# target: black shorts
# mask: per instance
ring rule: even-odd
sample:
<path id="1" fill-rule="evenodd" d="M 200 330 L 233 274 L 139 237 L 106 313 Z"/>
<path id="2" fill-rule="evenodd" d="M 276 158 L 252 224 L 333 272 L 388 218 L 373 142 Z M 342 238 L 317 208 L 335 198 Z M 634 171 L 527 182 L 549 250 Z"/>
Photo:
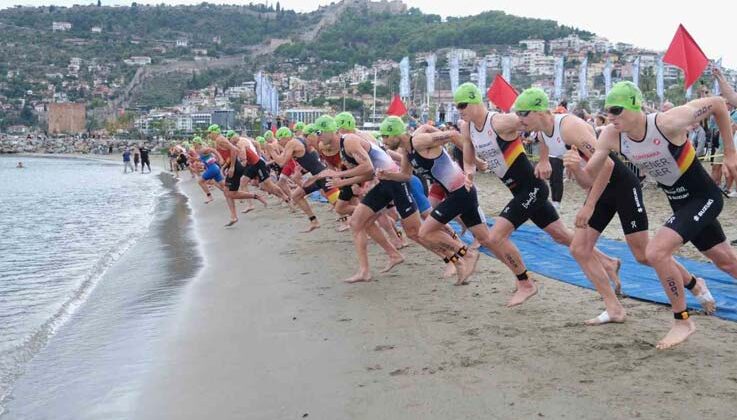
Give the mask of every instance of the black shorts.
<path id="1" fill-rule="evenodd" d="M 344 201 L 350 201 L 355 195 L 353 191 L 352 185 L 348 186 L 340 187 L 338 199 Z"/>
<path id="2" fill-rule="evenodd" d="M 312 193 L 321 189 L 326 192 L 329 190 L 326 185 L 326 180 L 324 179 L 319 179 L 310 185 L 305 188 L 304 189 L 306 195 L 308 195 Z"/>
<path id="3" fill-rule="evenodd" d="M 247 168 L 242 165 L 238 159 L 235 159 L 235 165 L 234 172 L 231 177 L 226 177 L 225 181 L 229 191 L 237 191 L 240 189 L 241 179 L 244 174 Z"/>
<path id="4" fill-rule="evenodd" d="M 549 191 L 545 182 L 535 179 L 535 181 L 525 186 L 515 188 L 512 192 L 514 196 L 501 212 L 500 216 L 510 221 L 516 229 L 529 219 L 541 229 L 543 229 L 560 218 L 552 204 L 548 199 Z"/>
<path id="5" fill-rule="evenodd" d="M 615 213 L 618 214 L 623 232 L 625 235 L 648 230 L 648 220 L 646 211 L 643 203 L 642 190 L 640 186 L 639 181 L 633 173 L 631 179 L 613 181 L 607 186 L 599 200 L 596 204 L 594 211 L 588 223 L 590 227 L 600 233 L 602 233 L 611 221 Z"/>
<path id="6" fill-rule="evenodd" d="M 409 217 L 417 211 L 417 207 L 411 194 L 407 182 L 402 182 L 382 180 L 371 189 L 363 198 L 362 203 L 375 212 L 378 212 L 386 207 L 393 201 L 399 214 L 402 219 Z"/>
<path id="7" fill-rule="evenodd" d="M 268 167 L 268 169 L 273 170 L 277 177 L 277 178 L 281 176 L 282 167 L 275 163 L 271 163 Z"/>
<path id="8" fill-rule="evenodd" d="M 187 165 L 187 158 L 184 154 L 180 154 L 177 158 L 177 162 L 180 166 Z"/>
<path id="9" fill-rule="evenodd" d="M 723 199 L 721 191 L 714 185 L 704 186 L 704 190 L 712 192 L 698 196 L 692 196 L 685 200 L 670 200 L 670 204 L 675 213 L 666 221 L 665 226 L 671 228 L 682 237 L 684 244 L 690 241 L 699 251 L 706 251 L 727 239 L 717 218 L 723 208 Z"/>
<path id="10" fill-rule="evenodd" d="M 479 207 L 476 188 L 474 187 L 469 191 L 464 187 L 460 188 L 447 194 L 445 199 L 432 210 L 431 215 L 434 219 L 443 224 L 447 224 L 456 217 L 460 215 L 460 218 L 465 226 L 469 228 L 485 222 L 485 219 Z"/>
<path id="11" fill-rule="evenodd" d="M 269 171 L 264 160 L 260 159 L 256 164 L 250 165 L 245 166 L 245 176 L 251 179 L 257 179 L 261 182 L 263 182 L 269 178 Z"/>

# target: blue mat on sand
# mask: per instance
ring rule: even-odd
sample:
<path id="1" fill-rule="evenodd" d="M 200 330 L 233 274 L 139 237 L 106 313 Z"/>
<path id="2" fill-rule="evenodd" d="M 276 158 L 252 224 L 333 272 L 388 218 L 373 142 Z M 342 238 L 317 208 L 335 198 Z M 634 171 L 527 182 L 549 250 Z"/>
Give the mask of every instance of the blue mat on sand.
<path id="1" fill-rule="evenodd" d="M 590 289 L 594 289 L 566 247 L 555 243 L 549 235 L 534 225 L 524 224 L 512 234 L 512 239 L 519 249 L 526 265 L 529 270 L 553 279 Z M 621 259 L 622 263 L 620 274 L 623 294 L 633 298 L 664 304 L 669 303 L 654 270 L 637 262 L 631 253 L 626 243 L 601 237 L 597 243 L 597 247 L 609 256 Z M 737 322 L 737 282 L 712 264 L 694 261 L 684 258 L 676 258 L 691 273 L 706 280 L 709 288 L 716 301 L 718 309 L 715 315 L 721 318 Z M 687 304 L 690 309 L 702 309 L 694 297 L 687 293 Z M 473 237 L 467 232 L 462 238 L 467 243 L 472 243 Z M 484 247 L 480 248 L 484 254 L 494 257 L 490 250 Z M 455 222 L 450 223 L 459 234 L 462 228 Z M 494 222 L 488 222 L 489 227 Z"/>
<path id="2" fill-rule="evenodd" d="M 593 290 L 593 286 L 583 273 L 574 259 L 565 247 L 554 242 L 550 236 L 536 226 L 528 223 L 523 225 L 512 234 L 512 239 L 519 249 L 529 270 L 553 279 Z M 668 305 L 668 301 L 654 270 L 637 262 L 631 253 L 626 243 L 601 237 L 596 246 L 603 252 L 622 261 L 620 276 L 622 283 L 622 292 L 629 297 Z M 684 258 L 676 258 L 691 273 L 706 280 L 709 288 L 716 301 L 718 309 L 715 315 L 721 318 L 737 322 L 737 282 L 712 264 L 694 261 Z M 690 309 L 702 309 L 694 297 L 687 293 L 687 304 Z M 316 191 L 310 198 L 315 201 L 328 202 Z M 461 238 L 467 243 L 471 243 L 473 239 L 469 232 Z M 481 251 L 488 256 L 494 257 L 490 250 L 482 246 Z M 455 222 L 451 222 L 451 226 L 460 233 L 461 227 Z M 488 225 L 494 225 L 491 220 Z"/>

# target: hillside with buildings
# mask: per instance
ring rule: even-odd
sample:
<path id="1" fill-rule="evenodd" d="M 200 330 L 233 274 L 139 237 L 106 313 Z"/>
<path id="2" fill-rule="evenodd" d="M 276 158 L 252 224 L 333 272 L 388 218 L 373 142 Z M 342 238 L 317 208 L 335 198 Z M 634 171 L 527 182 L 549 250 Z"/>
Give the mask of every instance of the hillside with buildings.
<path id="1" fill-rule="evenodd" d="M 660 52 L 644 50 L 546 20 L 524 18 L 491 11 L 464 18 L 443 18 L 408 7 L 400 1 L 345 0 L 308 13 L 296 13 L 276 5 L 221 6 L 204 3 L 196 6 L 147 6 L 113 7 L 89 6 L 29 8 L 19 7 L 0 11 L 0 132 L 20 134 L 40 130 L 47 133 L 125 134 L 135 136 L 183 136 L 212 122 L 254 132 L 285 121 L 308 120 L 325 111 L 352 110 L 362 121 L 370 121 L 375 112 L 380 115 L 399 84 L 399 62 L 405 55 L 410 58 L 411 92 L 407 99 L 411 112 L 419 118 L 451 117 L 450 62 L 457 59 L 460 81 L 478 82 L 478 64 L 486 63 L 486 86 L 507 61 L 514 86 L 536 85 L 552 93 L 556 60 L 565 56 L 563 97 L 577 103 L 580 62 L 588 60 L 587 99 L 581 106 L 598 106 L 604 91 L 603 71 L 607 58 L 611 64 L 612 80 L 632 79 L 634 58 L 639 57 L 640 85 L 649 101 L 655 99 L 655 68 Z M 261 70 L 277 93 L 278 107 L 258 105 L 254 75 Z M 666 98 L 677 103 L 684 101 L 680 70 L 665 65 Z M 436 55 L 435 93 L 427 95 L 427 57 Z M 51 106 L 72 102 L 83 106 Z"/>

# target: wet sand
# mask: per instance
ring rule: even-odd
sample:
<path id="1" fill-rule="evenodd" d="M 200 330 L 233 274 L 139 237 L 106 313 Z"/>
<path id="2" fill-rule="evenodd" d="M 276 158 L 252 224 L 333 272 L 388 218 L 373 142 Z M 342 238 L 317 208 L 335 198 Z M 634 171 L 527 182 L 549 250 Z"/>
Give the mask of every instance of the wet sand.
<path id="1" fill-rule="evenodd" d="M 203 195 L 187 173 L 179 186 L 191 198 L 199 241 L 207 263 L 197 280 L 190 284 L 164 354 L 159 359 L 137 408 L 136 418 L 163 419 L 288 419 L 292 418 L 345 419 L 577 418 L 582 419 L 667 418 L 733 418 L 737 405 L 737 324 L 710 317 L 696 316 L 697 331 L 687 343 L 669 351 L 659 352 L 653 347 L 669 327 L 672 318 L 667 307 L 624 298 L 629 317 L 626 324 L 587 328 L 581 323 L 604 308 L 596 292 L 536 276 L 542 293 L 515 310 L 503 307 L 514 286 L 506 267 L 484 255 L 469 287 L 455 287 L 441 276 L 442 264 L 415 244 L 402 251 L 408 261 L 386 276 L 374 271 L 374 283 L 347 285 L 340 280 L 352 274 L 356 263 L 349 233 L 335 233 L 335 216 L 323 204 L 315 207 L 324 227 L 309 234 L 299 234 L 307 220 L 276 205 L 244 215 L 233 229 L 223 229 L 227 214 L 222 194 L 212 204 L 202 205 Z M 479 179 L 482 204 L 488 216 L 498 214 L 510 196 L 499 181 L 486 174 Z M 663 193 L 649 187 L 644 195 L 653 230 L 670 215 Z M 570 227 L 583 192 L 572 183 L 567 183 L 562 218 Z M 727 200 L 721 220 L 730 239 L 737 237 L 735 202 Z M 374 244 L 370 253 L 373 268 L 383 267 L 383 256 Z M 617 218 L 605 233 L 612 238 L 622 236 Z M 697 254 L 690 244 L 682 254 L 692 257 Z"/>

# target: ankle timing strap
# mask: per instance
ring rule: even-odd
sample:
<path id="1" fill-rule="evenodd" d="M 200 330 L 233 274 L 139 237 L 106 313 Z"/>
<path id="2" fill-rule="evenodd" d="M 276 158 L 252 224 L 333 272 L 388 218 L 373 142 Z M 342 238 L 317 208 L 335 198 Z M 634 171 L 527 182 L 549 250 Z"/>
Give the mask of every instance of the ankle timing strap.
<path id="1" fill-rule="evenodd" d="M 677 320 L 685 320 L 690 318 L 689 313 L 686 309 L 685 311 L 679 312 L 675 312 L 674 314 L 674 318 Z"/>
<path id="2" fill-rule="evenodd" d="M 310 216 L 309 219 L 309 221 L 314 221 L 318 218 L 315 216 Z"/>
<path id="3" fill-rule="evenodd" d="M 349 216 L 343 216 L 338 219 L 339 222 L 343 222 L 347 221 L 348 217 Z"/>
<path id="4" fill-rule="evenodd" d="M 526 269 L 523 273 L 516 275 L 517 279 L 520 281 L 524 281 L 529 279 L 527 274 L 527 270 Z"/>
<path id="5" fill-rule="evenodd" d="M 446 263 L 450 263 L 450 262 L 454 263 L 467 254 L 468 250 L 466 246 L 463 246 L 455 254 L 449 257 L 446 257 L 442 260 Z"/>
<path id="6" fill-rule="evenodd" d="M 686 289 L 691 290 L 696 286 L 697 281 L 695 277 L 692 274 L 690 282 L 684 286 Z"/>

